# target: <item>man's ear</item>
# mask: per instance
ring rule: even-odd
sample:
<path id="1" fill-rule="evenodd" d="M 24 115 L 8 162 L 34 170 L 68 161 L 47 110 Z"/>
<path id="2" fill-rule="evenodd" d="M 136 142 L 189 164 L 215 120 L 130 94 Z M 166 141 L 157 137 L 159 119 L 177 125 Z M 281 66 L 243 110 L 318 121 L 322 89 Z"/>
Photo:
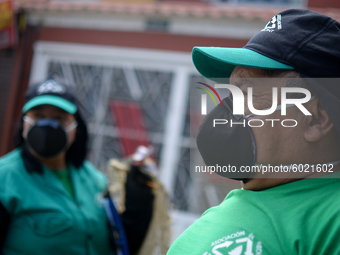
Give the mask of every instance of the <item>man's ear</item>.
<path id="1" fill-rule="evenodd" d="M 334 126 L 326 112 L 320 103 L 319 100 L 315 100 L 312 104 L 309 110 L 311 112 L 312 116 L 309 117 L 309 122 L 306 128 L 304 135 L 305 140 L 309 142 L 315 142 L 321 139 L 330 133 Z"/>

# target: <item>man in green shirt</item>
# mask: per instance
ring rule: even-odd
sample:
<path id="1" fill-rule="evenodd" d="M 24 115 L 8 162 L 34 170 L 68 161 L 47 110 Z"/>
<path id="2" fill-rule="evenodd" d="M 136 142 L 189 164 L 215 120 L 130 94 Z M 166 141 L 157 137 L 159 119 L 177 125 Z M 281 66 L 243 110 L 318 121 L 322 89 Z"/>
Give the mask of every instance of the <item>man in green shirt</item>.
<path id="1" fill-rule="evenodd" d="M 197 137 L 197 146 L 208 169 L 225 177 L 242 181 L 243 189 L 231 191 L 221 204 L 208 210 L 173 243 L 168 254 L 223 255 L 308 254 L 340 254 L 340 237 L 338 233 L 340 226 L 340 206 L 337 201 L 340 196 L 340 161 L 340 118 L 338 112 L 340 108 L 340 84 L 337 79 L 340 75 L 340 24 L 332 18 L 307 10 L 288 10 L 274 16 L 260 33 L 254 36 L 243 49 L 204 47 L 194 47 L 192 55 L 194 64 L 199 72 L 205 77 L 221 83 L 220 88 L 229 88 L 233 96 L 224 99 L 206 116 L 201 125 Z M 239 111 L 243 104 L 237 104 L 242 98 L 246 98 L 243 114 Z M 279 100 L 275 101 L 273 88 L 277 88 Z M 236 171 L 229 171 L 223 166 L 233 165 Z M 295 124 L 288 126 L 289 121 Z"/>

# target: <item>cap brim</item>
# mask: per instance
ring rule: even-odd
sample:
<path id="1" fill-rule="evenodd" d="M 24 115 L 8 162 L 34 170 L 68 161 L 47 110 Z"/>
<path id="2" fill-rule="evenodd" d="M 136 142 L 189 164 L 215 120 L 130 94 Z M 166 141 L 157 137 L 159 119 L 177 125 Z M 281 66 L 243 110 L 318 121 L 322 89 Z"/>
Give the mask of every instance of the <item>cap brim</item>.
<path id="1" fill-rule="evenodd" d="M 77 106 L 69 101 L 63 98 L 57 96 L 49 95 L 42 95 L 33 98 L 30 100 L 23 106 L 22 111 L 24 113 L 33 108 L 40 105 L 50 105 L 55 106 L 71 114 L 75 114 L 77 110 Z"/>
<path id="2" fill-rule="evenodd" d="M 192 53 L 192 59 L 195 66 L 198 71 L 205 77 L 209 79 L 229 78 L 236 65 L 237 66 L 242 66 L 263 69 L 295 69 L 288 65 L 282 63 L 260 54 L 254 51 L 244 48 L 232 48 L 210 47 L 194 47 Z"/>

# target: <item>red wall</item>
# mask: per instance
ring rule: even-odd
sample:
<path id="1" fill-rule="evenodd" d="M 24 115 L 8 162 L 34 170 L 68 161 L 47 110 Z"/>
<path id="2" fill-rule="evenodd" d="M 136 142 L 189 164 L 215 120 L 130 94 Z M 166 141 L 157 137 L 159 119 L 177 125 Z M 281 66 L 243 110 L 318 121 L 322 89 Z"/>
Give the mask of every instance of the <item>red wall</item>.
<path id="1" fill-rule="evenodd" d="M 247 40 L 232 39 L 224 38 L 217 38 L 198 36 L 177 35 L 164 33 L 140 32 L 107 31 L 79 29 L 49 28 L 42 28 L 38 40 L 61 42 L 67 42 L 115 46 L 130 47 L 165 50 L 181 51 L 190 52 L 194 46 L 213 46 L 236 47 L 243 47 L 247 42 Z"/>
<path id="2" fill-rule="evenodd" d="M 340 8 L 340 1 L 338 0 L 308 0 L 308 7 L 326 8 Z"/>

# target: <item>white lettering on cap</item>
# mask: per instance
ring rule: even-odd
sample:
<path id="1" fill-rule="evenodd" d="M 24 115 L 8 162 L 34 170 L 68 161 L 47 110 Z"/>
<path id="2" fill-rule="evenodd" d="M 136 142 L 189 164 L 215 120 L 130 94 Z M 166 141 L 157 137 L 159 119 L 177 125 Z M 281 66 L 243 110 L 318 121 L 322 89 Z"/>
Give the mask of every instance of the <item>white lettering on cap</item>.
<path id="1" fill-rule="evenodd" d="M 65 92 L 65 88 L 53 80 L 48 80 L 42 84 L 37 88 L 37 92 L 38 94 L 53 93 L 64 94 Z"/>
<path id="2" fill-rule="evenodd" d="M 282 29 L 282 25 L 281 18 L 282 20 L 281 14 L 277 14 L 279 15 L 274 16 L 266 25 L 261 31 L 273 32 L 275 28 L 276 29 L 280 29 L 278 30 Z"/>

